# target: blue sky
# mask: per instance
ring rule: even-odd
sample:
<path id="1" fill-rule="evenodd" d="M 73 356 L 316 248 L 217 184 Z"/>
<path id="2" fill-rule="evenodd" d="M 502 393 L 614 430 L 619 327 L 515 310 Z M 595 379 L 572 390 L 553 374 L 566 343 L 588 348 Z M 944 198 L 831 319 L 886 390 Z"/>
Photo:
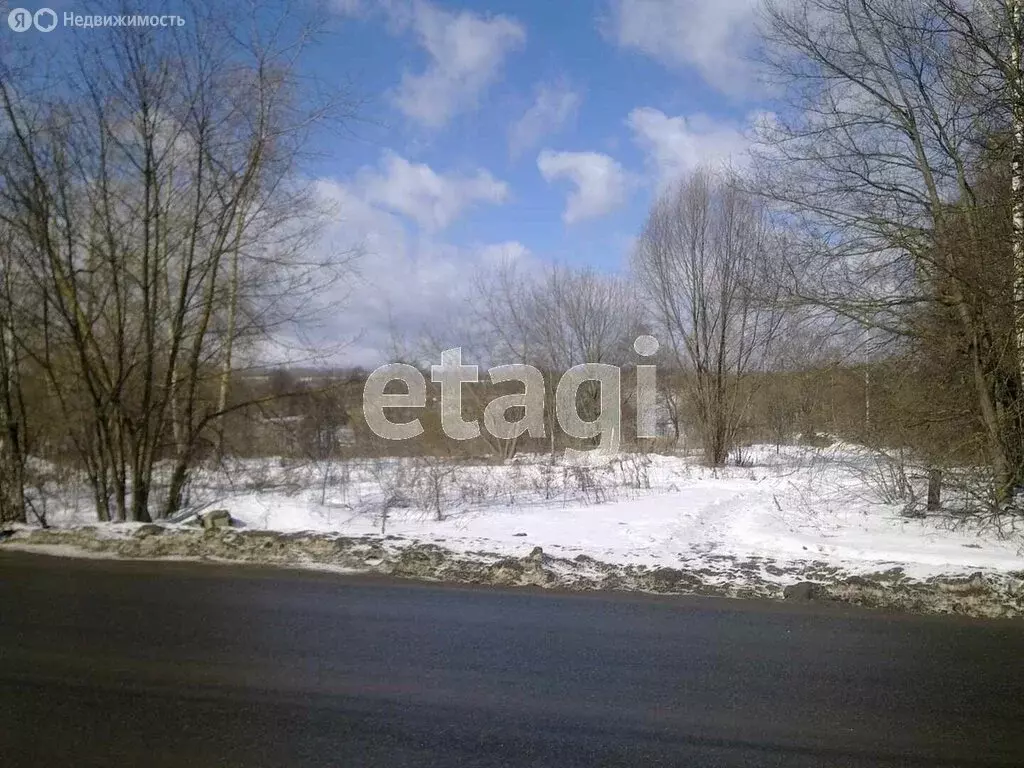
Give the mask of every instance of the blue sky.
<path id="1" fill-rule="evenodd" d="M 516 259 L 535 271 L 547 263 L 590 265 L 607 272 L 623 271 L 653 196 L 664 185 L 692 170 L 699 162 L 742 164 L 751 122 L 770 107 L 760 92 L 751 54 L 758 0 L 293 0 L 293 13 L 326 18 L 324 31 L 301 65 L 327 86 L 349 83 L 364 102 L 345 132 L 325 131 L 315 136 L 315 157 L 303 169 L 333 213 L 321 247 L 343 253 L 359 250 L 359 276 L 346 282 L 345 308 L 334 313 L 314 335 L 333 342 L 350 341 L 334 362 L 371 365 L 393 356 L 395 335 L 411 340 L 423 326 L 442 324 L 458 313 L 470 290 L 470 276 L 496 259 Z M 88 12 L 89 8 L 72 0 L 50 0 L 56 11 Z M 63 35 L 92 33 L 60 28 L 44 39 L 58 49 Z M 137 12 L 155 11 L 140 1 Z"/>
<path id="2" fill-rule="evenodd" d="M 348 140 L 333 134 L 319 139 L 321 156 L 307 171 L 318 179 L 337 213 L 329 238 L 334 247 L 355 242 L 363 251 L 361 276 L 348 310 L 332 328 L 360 336 L 345 356 L 365 365 L 387 356 L 384 326 L 413 335 L 417 326 L 457 311 L 471 273 L 495 257 L 519 258 L 532 265 L 557 262 L 621 272 L 656 190 L 701 162 L 742 164 L 751 121 L 766 107 L 750 57 L 757 0 L 333 0 L 327 32 L 308 63 L 321 79 L 348 79 L 366 99 Z"/>

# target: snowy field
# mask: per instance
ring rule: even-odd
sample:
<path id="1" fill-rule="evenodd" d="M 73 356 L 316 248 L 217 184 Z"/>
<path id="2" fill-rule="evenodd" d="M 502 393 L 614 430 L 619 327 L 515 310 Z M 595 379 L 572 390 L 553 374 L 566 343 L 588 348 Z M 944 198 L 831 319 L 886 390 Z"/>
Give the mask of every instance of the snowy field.
<path id="1" fill-rule="evenodd" d="M 559 558 L 585 555 L 606 563 L 680 568 L 711 567 L 725 558 L 762 558 L 778 565 L 824 563 L 850 573 L 872 573 L 900 567 L 912 578 L 986 571 L 1002 572 L 1024 570 L 1024 537 L 1012 531 L 998 532 L 940 514 L 916 519 L 903 515 L 903 503 L 887 503 L 885 466 L 855 446 L 839 445 L 824 449 L 759 446 L 743 450 L 740 464 L 712 471 L 693 459 L 655 455 L 623 455 L 582 464 L 551 463 L 545 456 L 525 456 L 504 464 L 466 464 L 433 459 L 392 459 L 307 463 L 273 460 L 238 462 L 225 471 L 199 473 L 190 492 L 194 510 L 225 508 L 242 527 L 261 530 L 326 532 L 350 536 L 386 534 L 408 542 L 433 543 L 458 552 L 524 556 L 537 546 Z M 60 526 L 92 522 L 85 498 L 51 510 L 49 523 Z"/>

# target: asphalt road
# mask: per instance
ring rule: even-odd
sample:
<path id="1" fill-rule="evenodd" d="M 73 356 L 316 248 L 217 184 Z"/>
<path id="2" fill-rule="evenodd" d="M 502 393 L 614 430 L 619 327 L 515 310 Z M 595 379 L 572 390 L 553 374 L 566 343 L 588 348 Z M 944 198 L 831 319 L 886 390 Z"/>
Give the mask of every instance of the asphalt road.
<path id="1" fill-rule="evenodd" d="M 519 766 L 953 766 L 1024 765 L 1024 622 L 979 622 L 769 603 L 427 586 L 270 569 L 69 560 L 0 552 L 0 766 Z"/>

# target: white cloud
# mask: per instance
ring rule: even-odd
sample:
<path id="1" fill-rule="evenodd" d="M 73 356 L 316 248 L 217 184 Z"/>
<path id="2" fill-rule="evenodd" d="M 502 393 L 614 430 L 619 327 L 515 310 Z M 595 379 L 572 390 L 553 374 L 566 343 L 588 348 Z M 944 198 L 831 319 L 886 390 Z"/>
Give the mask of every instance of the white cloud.
<path id="1" fill-rule="evenodd" d="M 479 202 L 496 204 L 504 202 L 508 196 L 508 186 L 480 168 L 471 175 L 452 173 L 438 173 L 426 164 L 411 162 L 392 152 L 386 152 L 378 169 L 365 169 L 358 175 L 358 183 L 364 198 L 369 203 L 405 215 L 427 230 L 440 230 L 452 223 L 460 214 L 474 204 Z"/>
<path id="2" fill-rule="evenodd" d="M 623 204 L 632 185 L 632 179 L 619 163 L 607 155 L 593 152 L 555 152 L 545 148 L 538 157 L 538 167 L 545 180 L 549 182 L 568 178 L 577 188 L 569 195 L 562 219 L 567 225 L 591 218 L 603 216 Z"/>
<path id="3" fill-rule="evenodd" d="M 479 255 L 482 262 L 489 265 L 495 265 L 507 262 L 520 262 L 530 257 L 531 253 L 527 247 L 518 241 L 508 241 L 500 243 L 486 245 L 480 248 Z"/>
<path id="4" fill-rule="evenodd" d="M 726 164 L 743 165 L 750 142 L 741 126 L 731 122 L 717 122 L 703 114 L 670 117 L 654 108 L 636 108 L 628 115 L 627 124 L 633 132 L 635 141 L 645 152 L 649 169 L 659 185 L 673 181 L 690 172 L 700 165 L 715 165 Z"/>
<path id="5" fill-rule="evenodd" d="M 362 0 L 332 0 L 331 6 L 334 10 L 342 15 L 359 16 L 365 13 L 366 9 Z"/>
<path id="6" fill-rule="evenodd" d="M 388 7 L 392 22 L 400 26 L 411 25 L 430 59 L 426 70 L 417 74 L 406 72 L 394 96 L 395 103 L 404 114 L 430 128 L 441 128 L 456 114 L 475 107 L 480 94 L 494 81 L 507 55 L 525 44 L 526 34 L 524 27 L 514 19 L 501 15 L 487 17 L 463 10 L 456 14 L 424 1 L 417 1 L 410 6 L 393 4 Z"/>
<path id="7" fill-rule="evenodd" d="M 762 87 L 754 76 L 755 70 L 748 57 L 756 42 L 756 23 L 759 0 L 611 0 L 605 33 L 619 46 L 641 52 L 673 67 L 686 66 L 695 68 L 708 84 L 724 92 L 737 95 L 754 93 Z"/>
<path id="8" fill-rule="evenodd" d="M 362 178 L 348 184 L 324 179 L 317 184 L 318 198 L 335 213 L 319 245 L 341 253 L 356 249 L 361 252 L 358 273 L 346 287 L 343 305 L 315 332 L 325 345 L 353 339 L 331 362 L 342 365 L 374 367 L 409 352 L 418 352 L 418 341 L 424 329 L 449 334 L 464 311 L 464 303 L 472 288 L 470 276 L 475 270 L 505 259 L 530 260 L 528 248 L 515 241 L 459 247 L 446 242 L 430 231 L 421 232 L 409 227 L 403 213 L 376 199 Z"/>
<path id="9" fill-rule="evenodd" d="M 519 120 L 512 125 L 509 132 L 509 149 L 512 156 L 517 157 L 526 151 L 535 147 L 546 136 L 556 133 L 575 117 L 582 100 L 582 96 L 563 81 L 553 83 L 543 83 L 537 88 L 535 101 Z"/>

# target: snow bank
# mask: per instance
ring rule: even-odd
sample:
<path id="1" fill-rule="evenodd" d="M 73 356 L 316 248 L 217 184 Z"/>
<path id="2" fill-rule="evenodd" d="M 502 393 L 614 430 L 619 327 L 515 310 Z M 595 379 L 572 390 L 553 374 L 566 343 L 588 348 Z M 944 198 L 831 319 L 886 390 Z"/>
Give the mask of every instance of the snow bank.
<path id="1" fill-rule="evenodd" d="M 868 476 L 871 458 L 853 445 L 821 450 L 757 446 L 743 450 L 744 465 L 711 470 L 683 457 L 627 455 L 581 466 L 550 462 L 544 457 L 524 457 L 506 464 L 459 464 L 433 460 L 391 459 L 305 465 L 276 460 L 237 462 L 226 475 L 201 473 L 194 482 L 193 501 L 224 508 L 247 529 L 289 532 L 310 531 L 354 537 L 386 533 L 410 542 L 437 544 L 458 553 L 484 552 L 520 558 L 537 546 L 559 558 L 582 556 L 620 565 L 713 570 L 723 558 L 770 560 L 784 570 L 811 562 L 853 574 L 877 573 L 899 566 L 909 578 L 1022 570 L 1021 538 L 1006 538 L 964 524 L 953 531 L 946 518 L 905 518 L 900 506 L 880 500 Z M 50 516 L 57 525 L 89 523 L 87 509 L 81 505 Z"/>

